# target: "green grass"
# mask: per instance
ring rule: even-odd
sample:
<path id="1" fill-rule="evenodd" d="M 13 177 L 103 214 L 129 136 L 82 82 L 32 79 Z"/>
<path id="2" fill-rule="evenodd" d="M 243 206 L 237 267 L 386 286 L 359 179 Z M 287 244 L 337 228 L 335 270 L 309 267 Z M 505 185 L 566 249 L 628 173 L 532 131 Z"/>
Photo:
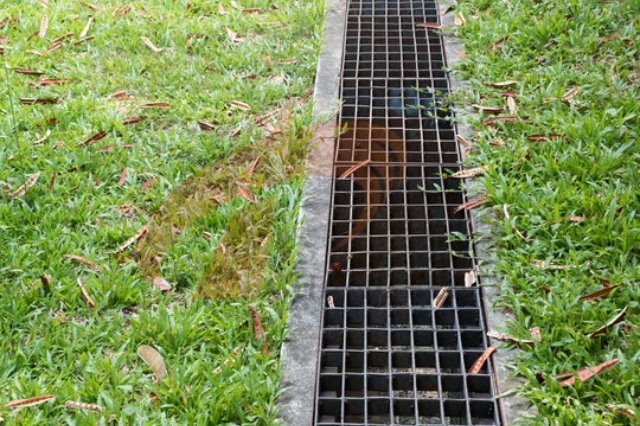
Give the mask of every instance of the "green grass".
<path id="1" fill-rule="evenodd" d="M 639 1 L 595 1 L 471 0 L 458 6 L 469 22 L 459 30 L 468 57 L 458 67 L 471 86 L 465 95 L 465 102 L 508 108 L 500 91 L 516 91 L 517 114 L 527 121 L 496 124 L 493 130 L 481 122 L 489 117 L 483 114 L 470 121 L 477 131 L 468 165 L 491 165 L 482 181 L 496 232 L 487 237 L 497 255 L 497 262 L 491 269 L 501 284 L 502 295 L 495 303 L 512 311 L 515 317 L 506 330 L 515 337 L 531 339 L 528 329 L 539 326 L 543 339 L 532 348 L 522 347 L 515 362 L 515 373 L 525 378 L 520 393 L 537 407 L 540 415 L 524 423 L 557 425 L 636 424 L 640 421 L 640 309 L 640 167 L 640 99 L 639 94 L 640 51 L 638 43 L 640 7 Z M 553 376 L 598 364 L 613 358 L 621 359 L 613 370 L 563 388 Z M 596 338 L 587 336 L 627 307 L 625 320 Z M 594 292 L 608 283 L 621 286 L 606 296 L 590 301 L 578 301 L 578 297 Z M 526 137 L 535 134 L 559 134 L 562 138 L 535 143 Z M 515 79 L 518 85 L 497 90 L 482 84 Z M 560 270 L 536 267 L 533 262 L 541 260 L 565 267 Z M 574 86 L 580 90 L 568 103 L 558 100 Z M 494 50 L 489 47 L 508 35 L 510 39 Z M 585 218 L 581 223 L 568 220 L 573 215 Z M 490 145 L 489 141 L 504 141 L 504 146 Z M 509 220 L 502 210 L 508 204 Z"/>
<path id="2" fill-rule="evenodd" d="M 174 287 L 168 294 L 157 291 L 138 266 L 135 246 L 117 259 L 111 254 L 144 225 L 153 221 L 168 198 L 205 169 L 244 167 L 230 160 L 239 152 L 261 153 L 258 148 L 268 131 L 255 123 L 256 117 L 278 109 L 288 108 L 286 120 L 280 115 L 267 124 L 284 132 L 270 141 L 271 147 L 298 146 L 293 142 L 306 140 L 311 117 L 309 104 L 289 101 L 302 96 L 312 85 L 320 36 L 323 2 L 279 0 L 240 0 L 236 2 L 201 0 L 132 1 L 130 12 L 120 16 L 113 11 L 128 4 L 112 0 L 96 2 L 101 8 L 96 12 L 74 0 L 50 0 L 46 10 L 35 0 L 19 2 L 0 0 L 0 43 L 3 47 L 0 93 L 0 334 L 0 413 L 6 424 L 271 424 L 276 422 L 280 369 L 278 357 L 293 278 L 297 208 L 301 191 L 301 155 L 282 155 L 260 162 L 253 179 L 237 175 L 236 180 L 250 180 L 251 190 L 269 213 L 258 226 L 260 238 L 266 234 L 260 288 L 249 298 L 202 298 L 201 280 L 232 223 L 254 208 L 230 186 L 221 205 L 196 211 L 163 249 L 160 272 Z M 159 383 L 153 383 L 151 370 L 135 353 L 142 343 L 159 349 L 170 373 Z M 8 401 L 53 393 L 58 399 L 38 406 L 8 411 L 3 407 Z M 255 306 L 261 315 L 270 354 L 264 357 L 261 342 L 255 339 L 249 306 Z M 33 88 L 40 78 L 13 72 L 18 67 L 44 72 L 46 77 L 64 79 L 64 84 Z M 64 409 L 67 400 L 98 404 L 104 409 L 100 414 Z M 22 105 L 19 98 L 59 98 L 56 105 Z M 98 272 L 62 256 L 73 252 L 98 265 Z M 40 179 L 20 197 L 9 196 L 37 172 Z M 88 308 L 75 281 L 80 278 L 95 302 L 95 309 Z M 38 56 L 64 34 L 74 33 L 59 49 L 44 56 Z M 50 20 L 45 38 L 33 37 L 45 12 Z M 260 181 L 269 166 L 286 170 L 276 179 Z M 90 15 L 94 18 L 87 35 L 96 37 L 76 46 Z M 141 104 L 167 101 L 169 109 L 139 109 Z M 80 143 L 102 130 L 107 136 L 85 146 Z M 123 119 L 143 115 L 148 117 L 137 124 L 123 125 Z M 251 105 L 249 112 L 229 107 L 233 100 Z M 147 36 L 162 52 L 154 53 L 140 39 Z M 213 124 L 213 131 L 202 131 L 196 121 Z M 120 101 L 110 95 L 123 90 L 130 96 Z M 242 42 L 231 41 L 227 28 L 236 33 Z M 40 282 L 41 274 L 49 278 L 49 291 Z M 242 13 L 248 8 L 260 8 L 260 14 Z M 127 174 L 121 186 L 118 181 L 124 168 Z"/>

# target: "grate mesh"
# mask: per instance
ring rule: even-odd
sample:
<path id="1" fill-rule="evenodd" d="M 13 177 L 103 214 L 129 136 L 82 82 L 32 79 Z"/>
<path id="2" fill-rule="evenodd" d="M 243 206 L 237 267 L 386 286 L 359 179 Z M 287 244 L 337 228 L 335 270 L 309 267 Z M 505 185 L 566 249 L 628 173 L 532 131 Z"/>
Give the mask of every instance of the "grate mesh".
<path id="1" fill-rule="evenodd" d="M 492 363 L 486 363 L 479 374 L 470 375 L 466 372 L 488 346 L 479 287 L 465 287 L 464 274 L 475 269 L 468 212 L 455 209 L 466 200 L 460 180 L 446 177 L 460 168 L 460 153 L 444 99 L 448 89 L 442 40 L 435 31 L 415 26 L 422 22 L 438 23 L 437 5 L 431 0 L 350 0 L 348 10 L 341 90 L 342 106 L 338 124 L 343 131 L 336 141 L 333 198 L 317 385 L 316 425 L 410 424 L 457 425 L 499 424 L 498 408 L 493 398 Z M 443 305 L 435 309 L 433 301 L 443 287 L 449 295 Z"/>

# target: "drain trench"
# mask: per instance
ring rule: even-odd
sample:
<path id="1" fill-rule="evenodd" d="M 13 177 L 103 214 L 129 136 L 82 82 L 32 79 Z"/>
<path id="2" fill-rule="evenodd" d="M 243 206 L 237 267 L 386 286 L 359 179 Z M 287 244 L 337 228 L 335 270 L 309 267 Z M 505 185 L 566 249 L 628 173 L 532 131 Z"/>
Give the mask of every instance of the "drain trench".
<path id="1" fill-rule="evenodd" d="M 336 138 L 333 187 L 316 386 L 315 424 L 322 425 L 403 424 L 500 425 L 499 409 L 494 399 L 493 369 L 488 361 L 478 374 L 468 375 L 469 368 L 488 346 L 480 287 L 465 287 L 465 273 L 475 270 L 469 213 L 455 209 L 467 200 L 460 180 L 446 177 L 460 169 L 461 156 L 445 100 L 449 87 L 442 39 L 438 32 L 417 24 L 439 24 L 437 3 L 426 0 L 351 0 L 348 4 L 340 96 L 343 102 L 337 123 L 343 134 Z M 443 288 L 448 298 L 437 308 L 434 301 Z"/>

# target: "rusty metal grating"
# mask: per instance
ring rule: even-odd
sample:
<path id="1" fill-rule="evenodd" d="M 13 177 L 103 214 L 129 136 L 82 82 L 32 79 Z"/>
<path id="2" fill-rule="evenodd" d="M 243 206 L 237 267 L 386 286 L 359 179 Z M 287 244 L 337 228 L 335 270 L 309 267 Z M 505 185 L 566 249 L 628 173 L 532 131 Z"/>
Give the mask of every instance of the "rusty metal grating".
<path id="1" fill-rule="evenodd" d="M 315 423 L 319 425 L 407 424 L 458 425 L 500 424 L 500 415 L 494 396 L 492 363 L 486 363 L 478 375 L 466 373 L 488 345 L 480 290 L 477 286 L 465 287 L 465 273 L 475 270 L 469 213 L 455 209 L 467 200 L 459 179 L 446 177 L 459 169 L 461 156 L 445 100 L 448 88 L 442 39 L 435 31 L 415 26 L 424 22 L 438 23 L 437 4 L 424 0 L 350 0 L 348 9 L 341 91 L 342 106 L 338 124 L 343 131 L 336 141 L 332 203 L 317 384 Z M 449 295 L 443 305 L 436 309 L 433 301 L 443 287 Z"/>

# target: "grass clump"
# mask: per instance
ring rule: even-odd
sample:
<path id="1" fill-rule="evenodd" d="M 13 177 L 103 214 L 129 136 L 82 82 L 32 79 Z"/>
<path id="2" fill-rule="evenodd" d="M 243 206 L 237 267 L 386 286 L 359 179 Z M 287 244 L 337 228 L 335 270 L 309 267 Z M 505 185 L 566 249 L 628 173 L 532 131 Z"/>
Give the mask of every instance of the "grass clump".
<path id="1" fill-rule="evenodd" d="M 517 122 L 487 122 L 488 116 L 475 117 L 471 123 L 478 131 L 469 160 L 475 166 L 492 165 L 482 180 L 498 232 L 489 237 L 498 257 L 493 269 L 503 289 L 497 304 L 513 311 L 514 318 L 507 331 L 518 338 L 531 339 L 530 328 L 539 327 L 542 339 L 531 348 L 522 347 L 515 363 L 515 372 L 527 381 L 519 392 L 536 406 L 541 415 L 527 420 L 527 424 L 638 424 L 640 413 L 638 362 L 640 355 L 640 286 L 640 203 L 638 194 L 640 148 L 639 57 L 640 4 L 636 2 L 579 0 L 568 2 L 520 0 L 507 3 L 495 0 L 474 0 L 461 4 L 456 12 L 464 14 L 467 23 L 459 29 L 468 57 L 458 68 L 470 83 L 467 102 L 503 108 L 505 115 L 520 117 Z M 564 387 L 555 376 L 618 358 L 614 369 Z M 609 286 L 618 286 L 604 296 L 585 300 L 580 298 Z M 591 335 L 626 309 L 623 321 Z M 501 89 L 486 84 L 509 81 L 516 83 Z M 517 110 L 507 104 L 507 97 L 513 97 Z"/>
<path id="2" fill-rule="evenodd" d="M 295 241 L 306 136 L 311 119 L 309 103 L 298 102 L 313 85 L 323 2 L 276 0 L 116 2 L 35 1 L 2 3 L 0 10 L 0 44 L 3 48 L 0 93 L 0 328 L 0 415 L 7 424 L 276 424 L 279 389 L 278 349 L 283 339 L 295 257 Z M 247 298 L 208 299 L 200 283 L 230 225 L 263 208 L 268 212 L 256 226 L 268 239 L 261 251 L 261 278 Z M 156 384 L 148 366 L 135 353 L 142 344 L 158 349 L 167 367 L 168 375 Z M 7 402 L 48 394 L 57 395 L 56 399 L 37 406 L 6 410 Z M 260 313 L 269 355 L 254 334 L 250 305 Z M 156 274 L 165 278 L 174 288 L 163 294 L 147 281 Z M 101 412 L 66 409 L 66 400 L 99 405 Z M 112 255 L 146 224 L 148 232 L 116 256 Z M 255 205 L 238 195 L 239 188 L 248 188 L 257 198 Z M 96 306 L 90 309 L 78 285 L 78 278 Z M 251 178 L 246 175 L 247 167 L 262 154 Z M 246 245 L 233 232 L 235 246 Z M 199 201 L 210 196 L 218 198 L 215 203 Z M 238 257 L 253 253 L 237 250 Z"/>

